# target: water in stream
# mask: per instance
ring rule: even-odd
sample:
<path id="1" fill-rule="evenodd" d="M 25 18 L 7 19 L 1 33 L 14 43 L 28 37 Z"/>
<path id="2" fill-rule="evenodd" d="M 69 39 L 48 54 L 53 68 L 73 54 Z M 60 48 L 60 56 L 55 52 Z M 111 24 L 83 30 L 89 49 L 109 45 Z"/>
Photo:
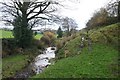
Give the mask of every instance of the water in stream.
<path id="1" fill-rule="evenodd" d="M 45 49 L 46 50 L 42 52 L 44 53 L 39 55 L 35 58 L 34 62 L 31 62 L 29 66 L 28 66 L 20 72 L 17 72 L 17 73 L 14 78 L 27 78 L 33 75 L 41 73 L 45 68 L 52 64 L 50 61 L 50 60 L 55 58 L 55 55 L 56 47 L 49 47 Z"/>

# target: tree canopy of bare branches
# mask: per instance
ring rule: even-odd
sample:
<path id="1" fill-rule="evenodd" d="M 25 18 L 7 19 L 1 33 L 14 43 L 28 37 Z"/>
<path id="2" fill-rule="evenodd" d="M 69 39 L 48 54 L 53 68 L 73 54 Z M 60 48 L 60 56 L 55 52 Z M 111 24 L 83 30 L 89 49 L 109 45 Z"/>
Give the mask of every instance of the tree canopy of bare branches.
<path id="1" fill-rule="evenodd" d="M 78 26 L 76 22 L 74 22 L 76 21 L 71 18 L 66 17 L 61 20 L 62 21 L 62 25 L 63 29 L 66 29 L 67 30 L 67 34 L 68 36 L 72 34 L 70 33 L 73 29 L 74 31 Z"/>
<path id="2" fill-rule="evenodd" d="M 30 28 L 34 27 L 35 24 L 40 23 L 41 23 L 41 19 L 44 20 L 42 19 L 47 20 L 51 20 L 49 19 L 50 13 L 51 13 L 57 10 L 57 6 L 59 6 L 60 5 L 58 1 L 46 0 L 32 0 L 34 1 L 26 0 L 13 0 L 9 1 L 7 3 L 3 2 L 0 3 L 4 6 L 1 8 L 1 13 L 2 11 L 4 15 L 2 20 L 7 22 L 11 24 L 13 23 L 13 19 L 17 18 L 19 15 L 19 17 L 24 24 L 26 21 L 26 25 L 27 23 L 31 25 L 28 27 L 32 27 Z"/>
<path id="3" fill-rule="evenodd" d="M 29 46 L 27 45 L 31 44 L 32 38 L 33 38 L 32 33 L 32 29 L 35 25 L 42 24 L 43 20 L 48 20 L 49 22 L 50 18 L 49 16 L 54 12 L 57 11 L 57 7 L 60 5 L 58 1 L 52 0 L 32 0 L 34 1 L 28 0 L 11 0 L 7 2 L 1 2 L 2 6 L 1 8 L 1 12 L 3 12 L 4 16 L 3 14 L 3 18 L 2 20 L 8 23 L 13 25 L 14 26 L 13 33 L 14 36 L 16 41 L 19 46 L 24 47 Z"/>
<path id="4" fill-rule="evenodd" d="M 120 21 L 120 1 L 118 0 L 112 0 L 108 3 L 107 8 L 107 9 L 110 15 L 113 16 L 117 16 L 119 21 Z"/>
<path id="5" fill-rule="evenodd" d="M 56 12 L 60 6 L 64 6 L 60 4 L 60 0 L 11 0 L 7 2 L 1 2 L 2 6 L 1 8 L 1 12 L 3 12 L 3 18 L 2 20 L 8 23 L 13 25 L 14 27 L 13 31 L 14 35 L 15 38 L 17 42 L 19 42 L 20 46 L 25 45 L 27 46 L 30 42 L 32 39 L 32 28 L 36 26 L 36 25 L 43 24 L 44 24 L 44 20 L 58 22 L 55 20 L 59 20 L 59 17 L 54 14 L 55 10 Z"/>

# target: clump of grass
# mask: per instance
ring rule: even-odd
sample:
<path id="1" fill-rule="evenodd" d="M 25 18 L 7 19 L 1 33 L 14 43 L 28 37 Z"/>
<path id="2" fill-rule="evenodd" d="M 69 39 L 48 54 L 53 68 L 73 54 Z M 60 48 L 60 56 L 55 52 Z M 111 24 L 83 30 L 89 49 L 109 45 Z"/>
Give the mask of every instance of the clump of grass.
<path id="1" fill-rule="evenodd" d="M 35 57 L 39 54 L 38 50 L 34 45 L 33 47 L 25 49 L 22 49 L 24 50 L 20 53 L 17 53 L 13 52 L 12 55 L 9 55 L 3 58 L 2 59 L 2 77 L 5 78 L 12 77 L 18 72 L 22 70 L 27 66 L 31 63 L 29 62 L 32 62 Z"/>
<path id="2" fill-rule="evenodd" d="M 80 40 L 80 36 L 74 39 L 72 39 L 68 42 L 66 42 L 66 44 L 58 51 L 57 56 L 58 60 L 59 58 L 63 58 L 65 53 L 65 49 L 66 50 L 68 51 L 67 56 L 68 57 L 69 56 L 73 56 L 77 54 L 79 50 Z"/>
<path id="3" fill-rule="evenodd" d="M 97 29 L 90 30 L 89 32 L 90 38 L 91 38 L 93 42 L 100 42 L 101 43 L 113 45 L 115 47 L 119 46 L 118 45 L 118 41 L 120 38 L 118 37 L 119 33 L 118 35 L 119 31 L 119 25 L 120 23 L 115 23 L 117 24 L 114 24 L 107 26 Z"/>
<path id="4" fill-rule="evenodd" d="M 10 77 L 15 75 L 13 74 L 17 73 L 15 72 L 21 70 L 27 63 L 27 56 L 25 55 L 18 54 L 13 56 L 9 56 L 7 57 L 2 59 L 2 72 L 3 78 L 5 78 Z"/>

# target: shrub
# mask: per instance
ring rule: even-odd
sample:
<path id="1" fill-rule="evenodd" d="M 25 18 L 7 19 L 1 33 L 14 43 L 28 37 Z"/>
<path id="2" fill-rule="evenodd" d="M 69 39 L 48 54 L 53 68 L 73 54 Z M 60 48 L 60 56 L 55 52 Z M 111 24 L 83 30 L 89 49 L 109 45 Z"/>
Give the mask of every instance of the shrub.
<path id="1" fill-rule="evenodd" d="M 74 34 L 72 35 L 72 39 L 74 39 L 78 36 L 75 34 Z"/>
<path id="2" fill-rule="evenodd" d="M 40 49 L 44 50 L 46 46 L 44 42 L 40 42 L 37 47 L 39 49 Z"/>
<path id="3" fill-rule="evenodd" d="M 59 40 L 59 41 L 56 42 L 56 46 L 58 50 L 59 49 L 62 48 L 63 44 L 63 42 Z"/>
<path id="4" fill-rule="evenodd" d="M 43 36 L 40 41 L 40 42 L 44 42 L 45 44 L 50 45 L 50 41 L 51 43 L 50 38 L 51 37 L 45 36 Z"/>
<path id="5" fill-rule="evenodd" d="M 41 37 L 40 41 L 39 45 L 40 43 L 39 47 L 42 48 L 44 48 L 50 46 L 54 46 L 55 44 L 55 42 L 56 38 L 54 33 L 50 32 L 44 32 L 42 37 Z"/>
<path id="6" fill-rule="evenodd" d="M 16 45 L 14 39 L 2 39 L 2 57 L 7 57 L 5 56 L 12 55 L 14 52 L 15 54 L 14 50 L 16 47 Z"/>
<path id="7" fill-rule="evenodd" d="M 35 37 L 37 35 L 37 31 L 35 31 L 34 33 Z"/>
<path id="8" fill-rule="evenodd" d="M 58 34 L 57 38 L 61 38 L 63 36 L 63 32 L 60 27 L 59 27 L 57 31 L 57 35 Z"/>
<path id="9" fill-rule="evenodd" d="M 30 46 L 32 42 L 33 38 L 33 34 L 32 30 L 28 28 L 28 24 L 26 23 L 23 24 L 21 20 L 20 21 L 20 17 L 18 17 L 14 19 L 13 24 L 14 28 L 13 31 L 13 35 L 15 39 L 15 41 L 19 47 L 21 47 L 25 48 Z M 23 25 L 24 25 L 24 26 L 23 27 Z"/>

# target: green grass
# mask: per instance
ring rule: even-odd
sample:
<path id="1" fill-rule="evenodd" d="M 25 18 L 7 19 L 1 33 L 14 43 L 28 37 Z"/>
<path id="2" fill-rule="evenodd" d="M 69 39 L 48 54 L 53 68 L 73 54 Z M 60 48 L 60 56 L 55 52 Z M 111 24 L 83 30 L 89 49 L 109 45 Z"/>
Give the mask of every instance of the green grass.
<path id="1" fill-rule="evenodd" d="M 38 35 L 34 36 L 34 38 L 40 40 L 40 38 L 44 35 L 40 34 L 36 34 Z"/>
<path id="2" fill-rule="evenodd" d="M 76 38 L 71 40 L 68 42 L 66 44 L 62 49 L 61 48 L 57 54 L 58 59 L 60 57 L 64 57 L 64 52 L 66 48 L 69 52 L 67 56 L 73 56 L 77 54 L 79 50 L 80 40 L 80 36 Z"/>
<path id="3" fill-rule="evenodd" d="M 13 76 L 16 72 L 16 71 L 20 71 L 25 65 L 26 63 L 27 65 L 27 56 L 25 55 L 18 54 L 16 55 L 9 56 L 7 57 L 2 59 L 2 72 L 3 78 L 9 77 Z"/>
<path id="4" fill-rule="evenodd" d="M 14 38 L 13 33 L 12 35 L 12 31 L 10 31 L 0 30 L 0 34 L 1 32 L 2 34 L 0 37 L 1 38 Z"/>
<path id="5" fill-rule="evenodd" d="M 119 31 L 120 25 L 119 27 L 120 23 L 116 23 L 116 24 L 109 25 L 98 29 L 93 29 L 89 31 L 90 38 L 91 38 L 93 42 L 99 42 L 105 44 L 109 44 L 113 46 L 115 47 L 113 48 L 118 48 L 119 44 L 119 41 L 117 40 L 120 40 L 120 37 L 118 37 L 119 35 Z"/>
<path id="6" fill-rule="evenodd" d="M 29 65 L 28 61 L 32 62 L 33 59 L 38 55 L 39 55 L 37 47 L 34 45 L 33 46 L 29 48 L 23 49 L 23 52 L 16 51 L 12 51 L 12 54 L 10 55 L 5 56 L 7 57 L 2 58 L 2 74 L 3 78 L 13 77 L 16 73 L 22 71 L 28 66 L 29 66 Z M 18 47 L 17 49 L 19 49 Z"/>
<path id="7" fill-rule="evenodd" d="M 117 25 L 120 25 L 120 23 L 116 23 L 116 24 L 109 25 L 98 29 L 93 29 L 89 31 L 90 37 L 91 37 L 93 41 L 97 41 L 97 40 L 101 41 L 105 41 L 105 35 L 104 37 L 103 33 L 110 37 L 111 39 L 115 39 L 118 38 L 119 28 L 120 26 Z M 100 31 L 101 31 L 101 32 L 100 33 Z"/>
<path id="8" fill-rule="evenodd" d="M 12 31 L 10 31 L 0 30 L 1 36 L 0 34 L 0 38 L 14 38 Z M 38 35 L 34 36 L 34 38 L 39 40 L 42 36 L 42 34 L 36 34 Z"/>
<path id="9" fill-rule="evenodd" d="M 89 54 L 87 48 L 84 49 L 82 53 L 73 57 L 70 57 L 62 59 L 56 62 L 55 65 L 50 66 L 50 67 L 45 69 L 45 70 L 42 74 L 38 74 L 38 75 L 31 77 L 34 78 L 84 78 L 82 77 L 87 78 L 112 78 L 117 76 L 112 73 L 116 71 L 116 68 L 118 71 L 118 67 L 115 65 L 117 65 L 118 51 L 109 46 L 108 46 L 101 44 L 94 44 L 93 47 L 93 51 L 90 53 Z M 114 66 L 112 65 L 110 64 L 114 64 Z"/>

